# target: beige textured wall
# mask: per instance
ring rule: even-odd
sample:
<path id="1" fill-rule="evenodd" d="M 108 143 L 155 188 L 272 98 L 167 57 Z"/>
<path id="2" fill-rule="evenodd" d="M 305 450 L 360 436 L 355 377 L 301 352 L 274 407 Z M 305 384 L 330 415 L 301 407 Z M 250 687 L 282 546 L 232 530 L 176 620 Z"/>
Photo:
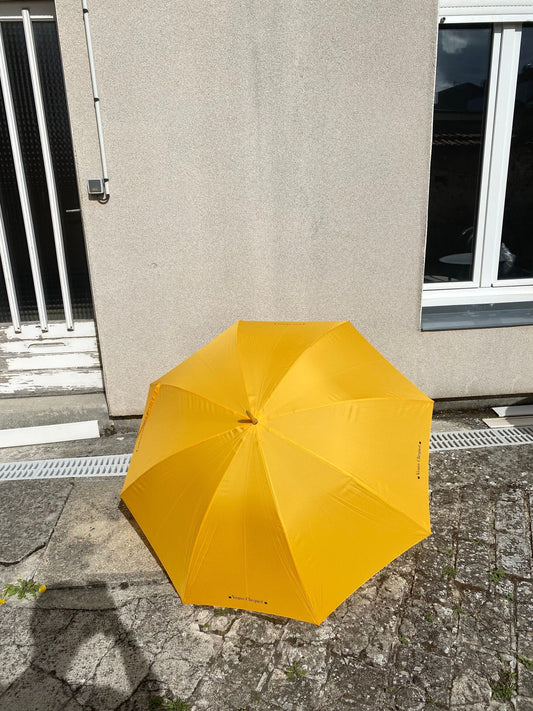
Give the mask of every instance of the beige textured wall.
<path id="1" fill-rule="evenodd" d="M 533 329 L 522 328 L 421 334 L 419 324 L 427 199 L 437 21 L 436 0 L 374 0 L 279 0 L 156 1 L 149 3 L 90 0 L 90 18 L 109 168 L 111 200 L 105 207 L 87 200 L 84 179 L 101 175 L 81 12 L 78 1 L 56 1 L 105 380 L 112 415 L 140 413 L 149 383 L 238 319 L 348 319 L 398 367 L 433 398 L 531 391 L 531 373 L 528 368 Z"/>

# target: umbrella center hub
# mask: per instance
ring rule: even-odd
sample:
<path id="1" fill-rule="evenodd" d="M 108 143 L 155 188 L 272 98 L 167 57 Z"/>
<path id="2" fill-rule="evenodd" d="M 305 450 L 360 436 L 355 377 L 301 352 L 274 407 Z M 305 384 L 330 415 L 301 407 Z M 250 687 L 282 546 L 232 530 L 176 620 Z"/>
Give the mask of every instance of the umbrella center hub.
<path id="1" fill-rule="evenodd" d="M 246 414 L 247 414 L 250 420 L 253 425 L 257 425 L 258 423 L 258 419 L 249 411 L 251 410 L 246 410 Z"/>

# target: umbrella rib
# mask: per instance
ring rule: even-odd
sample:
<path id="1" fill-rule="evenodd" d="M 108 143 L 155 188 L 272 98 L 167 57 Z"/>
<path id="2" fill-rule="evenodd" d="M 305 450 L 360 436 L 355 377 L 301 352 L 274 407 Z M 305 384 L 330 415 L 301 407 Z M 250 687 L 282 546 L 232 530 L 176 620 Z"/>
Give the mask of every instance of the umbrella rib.
<path id="1" fill-rule="evenodd" d="M 273 434 L 314 457 L 319 459 L 346 476 L 350 478 L 364 490 L 374 498 L 396 512 L 409 521 L 418 529 L 426 532 L 425 528 L 415 521 L 409 516 L 395 506 L 387 499 L 378 493 L 361 479 L 357 476 L 349 472 L 322 456 L 318 454 L 289 438 L 283 435 L 279 432 L 263 423 L 264 427 Z"/>
<path id="2" fill-rule="evenodd" d="M 190 563 L 187 573 L 186 579 L 183 588 L 183 597 L 187 597 L 187 590 L 192 566 L 199 540 L 200 540 L 202 530 L 213 504 L 228 469 L 242 447 L 245 437 L 243 436 L 233 455 L 227 465 L 225 470 L 212 494 L 208 505 L 202 517 L 202 519 L 197 531 L 193 548 L 189 559 Z M 250 435 L 251 427 L 246 434 Z"/>
<path id="3" fill-rule="evenodd" d="M 278 519 L 284 531 L 286 541 L 298 580 L 309 610 L 316 624 L 320 624 L 317 620 L 311 601 L 308 596 L 299 570 L 296 561 L 294 554 L 290 545 L 289 538 L 286 531 L 270 476 L 262 444 L 259 438 L 257 438 L 258 449 L 262 460 L 266 477 L 275 507 Z"/>
<path id="4" fill-rule="evenodd" d="M 333 331 L 350 322 L 345 320 L 332 327 L 332 328 L 325 332 L 320 334 L 313 342 L 306 346 L 288 366 L 280 377 L 275 387 L 273 387 L 271 393 L 263 404 L 263 411 L 273 394 L 279 386 L 288 373 L 305 353 L 323 338 Z"/>
<path id="5" fill-rule="evenodd" d="M 272 415 L 268 414 L 268 419 L 275 419 L 289 415 L 292 415 L 313 410 L 316 410 L 341 404 L 344 404 L 352 402 L 383 401 L 394 400 L 414 402 L 429 402 L 430 399 L 425 400 L 422 398 L 413 398 L 396 396 L 390 395 L 392 396 L 366 397 L 352 398 L 344 400 L 340 400 L 333 402 L 302 408 L 297 410 L 285 411 Z"/>
<path id="6" fill-rule="evenodd" d="M 206 396 L 183 387 L 182 386 L 169 383 L 160 383 L 161 387 L 167 387 L 180 390 L 184 392 L 188 393 L 202 399 L 214 405 L 239 416 L 244 414 L 211 399 Z"/>

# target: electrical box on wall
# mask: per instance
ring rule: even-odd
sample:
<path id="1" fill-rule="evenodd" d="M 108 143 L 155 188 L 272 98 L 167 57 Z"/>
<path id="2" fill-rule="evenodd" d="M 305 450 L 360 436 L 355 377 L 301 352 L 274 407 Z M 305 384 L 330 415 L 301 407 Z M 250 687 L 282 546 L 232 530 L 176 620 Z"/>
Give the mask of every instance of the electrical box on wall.
<path id="1" fill-rule="evenodd" d="M 87 183 L 88 193 L 91 197 L 91 195 L 95 196 L 104 194 L 104 183 L 102 179 L 99 178 L 95 179 L 88 179 Z"/>

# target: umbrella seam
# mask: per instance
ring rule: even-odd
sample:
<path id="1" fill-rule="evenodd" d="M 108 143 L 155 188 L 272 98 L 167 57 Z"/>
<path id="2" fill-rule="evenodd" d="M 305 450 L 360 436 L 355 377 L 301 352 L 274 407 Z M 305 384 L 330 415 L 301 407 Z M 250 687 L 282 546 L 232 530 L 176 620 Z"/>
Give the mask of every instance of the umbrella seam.
<path id="1" fill-rule="evenodd" d="M 350 322 L 346 320 L 339 323 L 320 335 L 311 343 L 306 346 L 287 367 L 272 390 L 266 401 L 263 404 L 261 408 L 263 411 L 274 393 L 288 373 L 303 355 L 324 337 L 333 331 Z"/>
<path id="2" fill-rule="evenodd" d="M 264 421 L 270 421 L 278 418 L 310 411 L 352 402 L 367 401 L 373 401 L 394 400 L 425 403 L 433 402 L 430 398 L 425 399 L 419 398 L 412 398 L 396 396 L 390 395 L 392 396 L 351 398 L 344 400 L 340 400 L 333 402 L 315 406 L 284 412 L 274 415 L 268 415 L 264 417 Z"/>
<path id="3" fill-rule="evenodd" d="M 285 535 L 285 539 L 294 567 L 298 579 L 310 612 L 316 625 L 321 624 L 317 621 L 317 617 L 311 601 L 306 591 L 301 574 L 298 568 L 293 551 L 291 547 L 286 529 L 282 518 L 274 488 L 271 479 L 263 448 L 259 438 L 257 437 L 258 447 L 263 463 L 267 481 L 269 486 L 274 503 L 277 515 Z"/>
<path id="4" fill-rule="evenodd" d="M 257 396 L 258 402 L 261 402 L 261 396 L 263 392 L 264 386 L 269 370 L 272 366 L 272 360 L 276 349 L 284 336 L 281 332 L 277 339 L 270 349 L 270 357 L 269 368 L 264 368 L 261 383 L 259 387 Z M 274 386 L 271 392 L 275 389 L 276 386 Z"/>
<path id="5" fill-rule="evenodd" d="M 237 360 L 243 383 L 245 392 L 247 399 L 248 403 L 248 408 L 251 409 L 250 396 L 247 382 L 245 376 L 241 358 L 241 355 L 239 351 L 239 344 L 238 340 L 239 328 L 241 321 L 237 321 L 237 326 L 235 330 L 235 348 L 237 356 Z"/>
<path id="6" fill-rule="evenodd" d="M 128 489 L 135 484 L 135 483 L 140 477 L 144 477 L 156 467 L 166 462 L 173 457 L 184 452 L 211 440 L 236 430 L 244 429 L 240 427 L 233 427 L 213 435 L 188 446 L 178 450 L 158 461 L 146 469 L 143 473 L 139 474 L 133 482 L 127 486 L 125 482 L 121 495 Z M 135 453 L 134 451 L 128 470 L 131 466 Z M 127 472 L 126 474 L 126 480 L 127 482 Z"/>
<path id="7" fill-rule="evenodd" d="M 209 503 L 202 517 L 202 520 L 196 534 L 193 548 L 189 560 L 190 560 L 190 564 L 188 568 L 185 583 L 183 589 L 183 599 L 186 597 L 187 593 L 192 565 L 195 555 L 199 539 L 206 520 L 213 505 L 215 499 L 220 488 L 221 484 L 225 477 L 228 469 L 242 447 L 244 440 L 244 436 L 240 442 L 219 481 L 212 495 Z"/>
<path id="8" fill-rule="evenodd" d="M 270 427 L 263 425 L 268 431 L 309 454 L 310 455 L 316 457 L 351 479 L 369 494 L 409 521 L 421 531 L 426 532 L 426 529 L 420 524 L 415 521 L 409 516 L 390 503 L 388 499 L 378 494 L 373 488 L 369 486 L 357 476 L 347 471 L 324 457 L 301 445 Z"/>

